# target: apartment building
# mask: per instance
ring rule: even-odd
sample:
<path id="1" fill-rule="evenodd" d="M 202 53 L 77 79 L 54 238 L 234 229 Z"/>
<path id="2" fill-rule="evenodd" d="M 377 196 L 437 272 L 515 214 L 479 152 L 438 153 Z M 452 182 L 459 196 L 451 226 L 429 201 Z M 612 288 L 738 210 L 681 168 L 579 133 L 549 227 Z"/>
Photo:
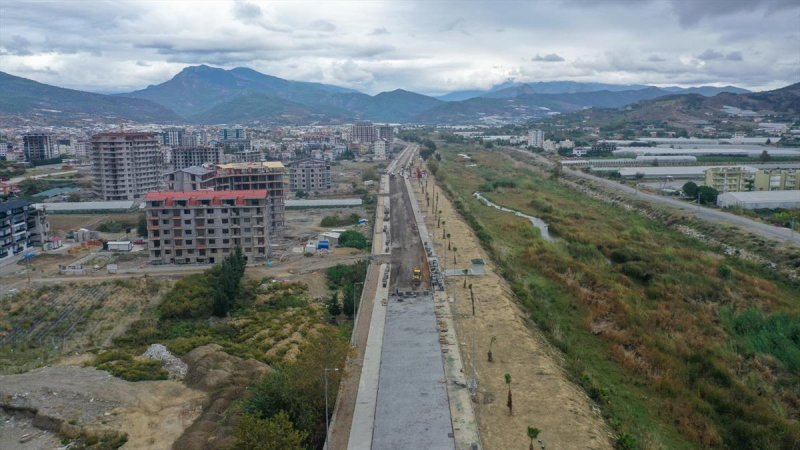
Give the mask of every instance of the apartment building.
<path id="1" fill-rule="evenodd" d="M 164 179 L 167 191 L 182 191 L 213 190 L 214 182 L 215 170 L 208 169 L 200 166 L 193 166 L 180 169 L 165 175 Z"/>
<path id="2" fill-rule="evenodd" d="M 51 135 L 42 133 L 28 133 L 23 136 L 23 149 L 25 160 L 31 162 L 55 158 L 58 154 L 57 147 L 57 143 L 55 137 Z"/>
<path id="3" fill-rule="evenodd" d="M 270 233 L 277 234 L 284 226 L 285 203 L 286 177 L 286 169 L 281 162 L 268 161 L 266 162 L 249 162 L 220 164 L 216 165 L 216 173 L 214 179 L 214 189 L 218 191 L 227 190 L 264 190 L 268 191 L 269 205 L 268 220 L 270 224 Z"/>
<path id="4" fill-rule="evenodd" d="M 145 213 L 147 222 L 149 259 L 151 264 L 212 264 L 220 262 L 239 246 L 249 262 L 264 261 L 268 258 L 270 226 L 269 219 L 270 200 L 268 190 L 233 190 L 229 191 L 163 192 L 150 192 L 145 197 Z"/>
<path id="5" fill-rule="evenodd" d="M 378 139 L 372 144 L 373 160 L 386 160 L 388 151 L 389 151 L 390 145 L 388 142 L 382 139 Z"/>
<path id="6" fill-rule="evenodd" d="M 24 200 L 12 200 L 0 203 L 0 261 L 22 253 L 27 249 L 35 245 L 40 245 L 46 241 L 49 230 L 49 225 L 45 211 L 35 209 L 31 202 Z"/>
<path id="7" fill-rule="evenodd" d="M 219 147 L 203 146 L 195 147 L 177 147 L 172 149 L 172 166 L 174 170 L 177 170 L 193 166 L 200 166 L 207 163 L 216 164 L 223 162 L 224 153 L 223 148 Z"/>
<path id="8" fill-rule="evenodd" d="M 352 142 L 362 144 L 370 144 L 378 138 L 378 133 L 375 126 L 370 122 L 358 122 L 352 126 L 351 131 L 350 138 Z"/>
<path id="9" fill-rule="evenodd" d="M 800 184 L 798 184 L 798 169 L 769 169 L 767 170 L 759 170 L 755 173 L 754 182 L 754 190 L 759 191 L 797 190 L 800 190 Z"/>
<path id="10" fill-rule="evenodd" d="M 331 167 L 330 162 L 320 159 L 303 159 L 288 163 L 289 181 L 289 191 L 294 192 L 300 191 L 307 192 L 317 192 L 329 190 L 331 187 Z"/>
<path id="11" fill-rule="evenodd" d="M 142 198 L 146 193 L 158 190 L 161 182 L 161 170 L 163 158 L 158 139 L 154 133 L 121 131 L 96 134 L 92 138 L 92 149 L 91 154 L 92 164 L 93 186 L 95 193 L 103 199 L 108 201 L 119 200 L 133 200 Z"/>
<path id="12" fill-rule="evenodd" d="M 538 130 L 534 129 L 535 130 L 529 130 L 528 137 L 528 146 L 540 148 L 544 147 L 544 133 L 542 130 Z"/>
<path id="13" fill-rule="evenodd" d="M 705 171 L 705 185 L 712 187 L 720 192 L 731 192 L 748 191 L 752 190 L 754 174 L 755 170 L 749 167 L 737 166 L 729 167 L 713 167 Z"/>

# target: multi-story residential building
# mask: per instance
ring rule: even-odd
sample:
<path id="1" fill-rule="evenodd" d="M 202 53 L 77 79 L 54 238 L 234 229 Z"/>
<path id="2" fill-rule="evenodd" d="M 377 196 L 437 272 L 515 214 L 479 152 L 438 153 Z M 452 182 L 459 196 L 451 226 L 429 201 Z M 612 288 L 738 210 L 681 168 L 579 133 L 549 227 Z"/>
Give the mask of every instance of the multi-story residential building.
<path id="1" fill-rule="evenodd" d="M 200 166 L 193 166 L 179 169 L 165 175 L 164 180 L 168 191 L 186 191 L 209 190 L 213 190 L 214 182 L 215 170 L 208 169 Z"/>
<path id="2" fill-rule="evenodd" d="M 129 200 L 140 199 L 148 192 L 158 190 L 161 182 L 161 170 L 163 157 L 160 150 L 158 139 L 154 133 L 136 132 L 122 132 L 101 133 L 93 136 L 91 157 L 92 161 L 93 189 L 103 200 Z"/>
<path id="3" fill-rule="evenodd" d="M 378 134 L 374 125 L 370 122 L 358 122 L 352 126 L 350 138 L 353 143 L 366 144 L 370 144 L 378 138 Z"/>
<path id="4" fill-rule="evenodd" d="M 49 228 L 45 211 L 36 209 L 31 202 L 24 200 L 12 200 L 0 203 L 0 261 L 22 253 L 27 249 L 35 245 L 40 245 L 46 241 Z"/>
<path id="5" fill-rule="evenodd" d="M 394 141 L 394 127 L 387 125 L 379 125 L 378 128 L 378 138 L 385 140 L 391 145 Z"/>
<path id="6" fill-rule="evenodd" d="M 217 165 L 214 180 L 214 189 L 219 191 L 224 190 L 264 190 L 268 191 L 269 207 L 268 220 L 270 224 L 270 232 L 274 234 L 280 231 L 284 225 L 285 203 L 285 186 L 288 182 L 285 177 L 286 169 L 281 162 L 270 161 L 266 162 L 231 163 Z"/>
<path id="7" fill-rule="evenodd" d="M 172 127 L 165 129 L 161 132 L 161 143 L 166 146 L 176 147 L 180 147 L 187 146 L 188 142 L 186 142 L 186 132 L 185 128 Z"/>
<path id="8" fill-rule="evenodd" d="M 386 141 L 382 139 L 378 139 L 372 144 L 373 158 L 376 160 L 385 160 L 388 150 L 390 144 Z"/>
<path id="9" fill-rule="evenodd" d="M 239 247 L 250 262 L 267 260 L 269 253 L 269 203 L 268 190 L 233 190 L 229 191 L 153 192 L 145 195 L 149 258 L 150 264 L 212 264 L 220 262 Z"/>
<path id="10" fill-rule="evenodd" d="M 729 167 L 713 167 L 705 171 L 705 185 L 711 187 L 721 192 L 731 192 L 748 191 L 753 190 L 753 174 L 755 170 L 749 167 L 735 166 Z"/>
<path id="11" fill-rule="evenodd" d="M 25 160 L 31 162 L 51 159 L 57 156 L 57 145 L 55 137 L 51 135 L 42 133 L 30 133 L 23 135 L 23 151 L 25 156 Z"/>
<path id="12" fill-rule="evenodd" d="M 769 169 L 767 170 L 759 170 L 755 173 L 754 180 L 754 189 L 758 191 L 796 190 L 800 190 L 800 185 L 798 179 L 799 170 L 795 169 Z"/>
<path id="13" fill-rule="evenodd" d="M 222 148 L 218 147 L 207 147 L 177 147 L 172 149 L 172 166 L 174 170 L 177 170 L 193 166 L 200 166 L 207 163 L 214 164 L 222 163 L 224 153 Z"/>
<path id="14" fill-rule="evenodd" d="M 544 147 L 544 133 L 542 130 L 538 130 L 534 129 L 535 130 L 529 130 L 528 135 L 528 146 L 540 148 Z"/>
<path id="15" fill-rule="evenodd" d="M 243 140 L 247 139 L 247 133 L 245 129 L 241 128 L 224 128 L 219 131 L 219 139 L 223 141 L 228 140 Z"/>
<path id="16" fill-rule="evenodd" d="M 331 167 L 330 162 L 319 159 L 304 159 L 288 163 L 290 192 L 304 191 L 302 192 L 318 192 L 327 190 L 331 188 Z"/>

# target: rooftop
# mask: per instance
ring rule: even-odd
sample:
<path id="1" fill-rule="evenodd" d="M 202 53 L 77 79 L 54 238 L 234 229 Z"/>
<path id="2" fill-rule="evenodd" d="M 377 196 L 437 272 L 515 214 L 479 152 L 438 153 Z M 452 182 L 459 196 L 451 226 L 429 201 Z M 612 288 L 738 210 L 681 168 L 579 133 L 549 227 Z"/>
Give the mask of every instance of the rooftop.
<path id="1" fill-rule="evenodd" d="M 11 200 L 9 201 L 0 203 L 0 212 L 6 212 L 10 210 L 19 208 L 33 204 L 26 200 Z"/>
<path id="2" fill-rule="evenodd" d="M 126 211 L 134 208 L 134 201 L 130 200 L 124 201 L 103 201 L 81 202 L 36 203 L 37 208 L 45 207 L 48 212 L 92 211 L 104 211 L 117 210 Z"/>
<path id="3" fill-rule="evenodd" d="M 725 197 L 734 199 L 738 201 L 749 202 L 786 202 L 791 201 L 800 202 L 800 190 L 779 190 L 775 191 L 757 191 L 735 192 L 729 192 L 718 195 L 720 197 Z"/>
<path id="4" fill-rule="evenodd" d="M 215 172 L 214 171 L 200 166 L 191 166 L 181 169 L 177 170 L 171 173 L 183 172 L 195 175 L 204 175 Z"/>
<path id="5" fill-rule="evenodd" d="M 284 165 L 278 161 L 268 161 L 264 162 L 244 162 L 234 163 L 218 164 L 217 167 L 221 169 L 249 169 L 266 168 L 271 170 L 284 169 Z"/>
<path id="6" fill-rule="evenodd" d="M 191 203 L 203 200 L 209 200 L 214 204 L 218 204 L 223 200 L 235 200 L 236 204 L 243 204 L 245 198 L 256 199 L 266 199 L 268 195 L 267 190 L 233 190 L 229 191 L 205 191 L 175 192 L 171 191 L 157 192 L 151 192 L 145 195 L 145 202 L 158 201 L 164 201 L 166 205 L 170 205 L 175 201 L 187 201 Z"/>

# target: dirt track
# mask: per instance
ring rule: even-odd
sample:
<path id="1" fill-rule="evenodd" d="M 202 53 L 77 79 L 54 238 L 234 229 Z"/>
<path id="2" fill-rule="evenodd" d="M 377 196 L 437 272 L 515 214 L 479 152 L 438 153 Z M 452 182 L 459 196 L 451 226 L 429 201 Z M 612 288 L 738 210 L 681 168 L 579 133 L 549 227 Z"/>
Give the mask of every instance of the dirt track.
<path id="1" fill-rule="evenodd" d="M 446 196 L 436 187 L 439 197 L 439 208 L 453 242 L 457 243 L 457 264 L 453 265 L 453 252 L 447 252 L 447 243 L 433 218 L 431 207 L 427 212 L 426 222 L 433 238 L 439 255 L 445 255 L 446 269 L 467 268 L 471 259 L 480 258 L 486 262 L 486 276 L 469 278 L 466 283 L 473 285 L 477 307 L 477 317 L 475 325 L 477 354 L 476 361 L 480 403 L 475 406 L 484 448 L 501 450 L 527 447 L 526 427 L 531 426 L 543 430 L 540 436 L 547 448 L 566 449 L 612 449 L 611 433 L 597 410 L 584 392 L 570 381 L 561 366 L 559 356 L 516 304 L 509 286 L 499 275 L 471 229 L 455 211 Z M 452 277 L 447 282 L 448 293 L 456 299 L 456 330 L 466 367 L 471 367 L 473 324 L 468 289 L 463 288 L 463 277 Z M 506 403 L 505 372 L 512 375 L 514 414 L 509 415 Z M 493 349 L 494 363 L 487 363 L 488 346 L 492 336 L 498 337 Z M 414 184 L 418 199 L 425 199 L 416 180 Z M 420 207 L 425 212 L 425 204 L 421 202 Z"/>

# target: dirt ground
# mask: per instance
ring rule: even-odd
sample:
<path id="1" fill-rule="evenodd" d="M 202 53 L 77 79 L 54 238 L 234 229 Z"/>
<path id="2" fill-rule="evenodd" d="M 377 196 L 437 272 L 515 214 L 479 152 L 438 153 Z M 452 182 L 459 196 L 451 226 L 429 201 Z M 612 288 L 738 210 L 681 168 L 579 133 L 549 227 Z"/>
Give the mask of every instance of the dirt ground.
<path id="1" fill-rule="evenodd" d="M 453 265 L 452 252 L 447 253 L 447 242 L 438 231 L 432 214 L 427 214 L 426 223 L 434 238 L 437 253 L 445 258 L 445 269 L 468 268 L 470 259 L 481 258 L 486 262 L 486 275 L 471 277 L 466 282 L 472 284 L 476 300 L 477 318 L 473 324 L 468 289 L 463 288 L 464 277 L 449 278 L 447 282 L 448 293 L 455 298 L 456 331 L 467 371 L 472 365 L 473 331 L 477 350 L 476 360 L 479 400 L 475 407 L 484 449 L 500 450 L 527 446 L 526 428 L 530 426 L 542 429 L 540 436 L 547 448 L 566 449 L 612 449 L 611 432 L 584 391 L 570 381 L 561 366 L 559 356 L 514 301 L 512 292 L 482 248 L 473 232 L 455 211 L 445 195 L 439 194 L 439 207 L 453 242 L 457 242 L 457 265 Z M 506 372 L 512 375 L 513 415 L 509 415 L 506 405 L 507 388 L 504 379 Z M 493 335 L 498 338 L 493 347 L 493 364 L 487 361 L 488 346 Z M 418 199 L 425 199 L 417 182 L 413 182 Z M 425 204 L 419 206 L 424 210 Z"/>
<path id="2" fill-rule="evenodd" d="M 128 433 L 128 441 L 124 448 L 137 449 L 170 448 L 172 444 L 200 413 L 205 394 L 175 381 L 149 381 L 132 383 L 114 377 L 105 372 L 94 369 L 74 366 L 61 366 L 38 369 L 24 374 L 0 376 L 0 406 L 26 410 L 36 415 L 34 420 L 40 427 L 46 423 L 45 437 L 62 426 L 73 426 L 97 433 L 106 430 L 123 430 Z M 18 436 L 21 430 L 31 430 L 30 422 L 18 417 L 12 424 L 7 422 L 2 434 Z M 17 443 L 5 448 L 16 448 Z M 31 448 L 53 448 L 44 446 Z"/>

